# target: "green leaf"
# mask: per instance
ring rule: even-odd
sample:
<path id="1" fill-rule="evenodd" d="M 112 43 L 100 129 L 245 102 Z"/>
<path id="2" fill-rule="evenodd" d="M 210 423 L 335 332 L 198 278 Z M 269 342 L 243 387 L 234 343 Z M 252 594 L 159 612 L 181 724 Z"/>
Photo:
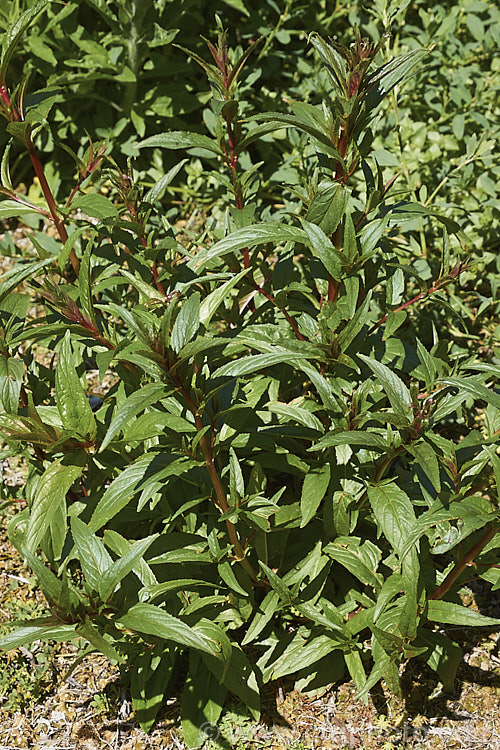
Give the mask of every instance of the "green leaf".
<path id="1" fill-rule="evenodd" d="M 91 407 L 76 371 L 78 363 L 71 346 L 70 331 L 67 332 L 60 346 L 55 378 L 56 391 L 55 396 L 57 405 L 64 428 L 80 439 L 91 442 L 95 439 L 97 432 L 97 427 Z"/>
<path id="2" fill-rule="evenodd" d="M 147 490 L 147 484 L 162 481 L 171 476 L 179 476 L 193 466 L 197 466 L 199 462 L 183 457 L 176 459 L 170 455 L 162 455 L 155 452 L 142 457 L 124 469 L 106 489 L 92 515 L 89 526 L 94 531 L 100 528 L 124 508 L 136 492 Z M 144 481 L 146 476 L 148 482 Z"/>
<path id="3" fill-rule="evenodd" d="M 201 588 L 209 588 L 214 589 L 214 583 L 203 580 L 188 578 L 175 578 L 177 579 L 149 585 L 142 588 L 139 593 L 139 597 L 141 601 L 152 600 L 170 592 L 181 591 L 197 591 Z"/>
<path id="4" fill-rule="evenodd" d="M 324 427 L 320 420 L 312 413 L 306 409 L 294 405 L 277 402 L 269 402 L 266 406 L 267 410 L 278 415 L 284 421 L 294 421 L 304 426 L 314 430 L 322 432 L 324 431 Z"/>
<path id="5" fill-rule="evenodd" d="M 110 640 L 106 639 L 92 623 L 92 622 L 87 615 L 83 623 L 77 625 L 77 634 L 85 639 L 97 650 L 103 654 L 113 663 L 123 663 L 125 659 L 124 655 L 118 653 L 113 647 Z"/>
<path id="6" fill-rule="evenodd" d="M 342 258 L 339 252 L 335 248 L 331 241 L 320 227 L 303 220 L 302 223 L 307 237 L 308 243 L 314 255 L 318 257 L 330 276 L 334 279 L 338 281 L 342 278 Z"/>
<path id="7" fill-rule="evenodd" d="M 104 571 L 99 586 L 99 591 L 102 601 L 107 602 L 113 593 L 116 587 L 138 564 L 152 543 L 158 536 L 158 534 L 154 534 L 132 544 L 127 552 Z"/>
<path id="8" fill-rule="evenodd" d="M 279 352 L 275 354 L 260 354 L 242 358 L 226 364 L 219 368 L 213 373 L 213 377 L 238 377 L 252 373 L 277 364 L 291 364 L 292 366 L 296 363 L 288 361 L 284 352 Z M 297 353 L 293 356 L 299 359 L 308 359 L 308 353 L 301 354 Z"/>
<path id="9" fill-rule="evenodd" d="M 277 591 L 273 590 L 268 592 L 260 604 L 253 618 L 242 642 L 242 645 L 246 645 L 256 639 L 271 619 L 274 613 L 280 609 L 281 605 L 280 597 Z"/>
<path id="10" fill-rule="evenodd" d="M 366 675 L 361 658 L 360 654 L 358 650 L 353 650 L 344 654 L 345 661 L 350 675 L 355 684 L 356 688 L 361 691 L 366 683 Z"/>
<path id="11" fill-rule="evenodd" d="M 71 517 L 71 530 L 78 556 L 85 579 L 91 588 L 97 592 L 100 590 L 102 578 L 108 569 L 113 565 L 113 561 L 106 549 L 103 543 L 89 528 L 82 520 L 77 517 Z"/>
<path id="12" fill-rule="evenodd" d="M 40 214 L 43 209 L 40 209 L 35 206 L 32 207 L 24 205 L 14 200 L 5 199 L 0 201 L 0 220 L 5 220 L 11 218 L 19 218 L 26 215 L 33 214 Z"/>
<path id="13" fill-rule="evenodd" d="M 137 144 L 137 148 L 154 147 L 172 149 L 174 150 L 179 149 L 202 148 L 223 157 L 223 153 L 219 147 L 216 140 L 201 134 L 183 131 L 172 131 L 168 133 L 158 134 L 149 137 Z"/>
<path id="14" fill-rule="evenodd" d="M 337 562 L 341 564 L 363 583 L 371 586 L 377 591 L 381 588 L 382 582 L 382 576 L 376 572 L 378 567 L 381 555 L 380 551 L 373 543 L 368 540 L 361 544 L 361 540 L 357 537 L 338 537 L 335 541 L 325 546 L 323 551 Z"/>
<path id="15" fill-rule="evenodd" d="M 162 199 L 168 186 L 184 165 L 189 159 L 183 159 L 158 180 L 158 181 L 146 194 L 143 199 L 145 203 L 154 204 Z"/>
<path id="16" fill-rule="evenodd" d="M 500 624 L 500 619 L 482 615 L 467 607 L 450 602 L 430 599 L 427 603 L 426 615 L 430 621 L 462 627 L 498 627 Z"/>
<path id="17" fill-rule="evenodd" d="M 218 287 L 204 299 L 200 306 L 199 318 L 202 323 L 207 327 L 218 308 L 226 298 L 228 298 L 230 292 L 248 272 L 248 269 L 244 269 Z"/>
<path id="18" fill-rule="evenodd" d="M 83 460 L 80 454 L 69 454 L 52 462 L 41 476 L 34 495 L 24 543 L 28 552 L 34 552 L 40 543 L 61 506 L 65 501 L 65 497 L 71 486 L 81 475 L 83 468 Z"/>
<path id="19" fill-rule="evenodd" d="M 233 232 L 213 245 L 198 252 L 187 266 L 193 269 L 202 268 L 212 260 L 217 259 L 231 252 L 237 252 L 243 248 L 270 243 L 277 243 L 284 244 L 289 241 L 305 243 L 307 239 L 305 232 L 297 228 L 275 222 L 270 222 L 259 224 L 253 224 Z"/>
<path id="20" fill-rule="evenodd" d="M 398 555 L 401 555 L 406 539 L 416 520 L 414 509 L 408 496 L 395 482 L 391 482 L 367 487 L 368 496 L 373 509 L 378 526 Z"/>
<path id="21" fill-rule="evenodd" d="M 230 479 L 229 483 L 230 487 L 230 493 L 232 502 L 236 505 L 243 497 L 245 493 L 245 488 L 242 470 L 236 454 L 233 448 L 230 446 L 229 453 L 229 459 Z"/>
<path id="22" fill-rule="evenodd" d="M 16 22 L 6 29 L 2 39 L 2 45 L 0 69 L 0 81 L 5 82 L 6 72 L 13 54 L 24 33 L 29 27 L 37 16 L 49 5 L 50 0 L 40 0 L 40 1 L 20 15 Z"/>
<path id="23" fill-rule="evenodd" d="M 94 328 L 97 329 L 93 300 L 92 287 L 91 259 L 94 242 L 93 237 L 88 241 L 82 258 L 78 280 L 80 304 L 84 317 L 93 324 Z"/>
<path id="24" fill-rule="evenodd" d="M 418 639 L 428 646 L 428 652 L 424 657 L 427 663 L 438 675 L 443 684 L 444 691 L 452 693 L 455 689 L 455 678 L 463 657 L 463 652 L 459 645 L 447 636 L 441 633 L 428 630 L 423 630 Z"/>
<path id="25" fill-rule="evenodd" d="M 170 340 L 173 350 L 177 353 L 191 340 L 198 330 L 200 322 L 200 297 L 199 293 L 193 293 L 183 304 L 178 314 L 173 327 Z"/>
<path id="26" fill-rule="evenodd" d="M 49 604 L 55 604 L 59 603 L 62 595 L 63 587 L 63 582 L 39 559 L 25 548 L 22 548 L 22 554 L 29 566 L 35 574 L 37 582 Z"/>
<path id="27" fill-rule="evenodd" d="M 338 183 L 323 183 L 318 186 L 318 190 L 310 204 L 305 218 L 307 222 L 322 229 L 325 235 L 330 237 L 337 228 L 342 220 L 345 212 L 349 195 L 343 185 Z"/>
<path id="28" fill-rule="evenodd" d="M 11 414 L 16 414 L 19 406 L 19 399 L 24 373 L 24 366 L 22 361 L 18 359 L 4 355 L 0 355 L 0 401 L 5 411 Z"/>
<path id="29" fill-rule="evenodd" d="M 176 661 L 175 654 L 170 649 L 164 650 L 162 642 L 142 652 L 133 664 L 130 673 L 130 690 L 135 718 L 145 732 L 149 732 L 153 725 L 158 712 L 164 703 L 165 699 L 165 694 L 170 683 L 175 678 L 176 670 Z"/>
<path id="30" fill-rule="evenodd" d="M 264 121 L 273 125 L 275 130 L 288 127 L 294 127 L 312 137 L 322 152 L 340 164 L 345 164 L 339 152 L 334 146 L 330 137 L 324 132 L 323 128 L 314 125 L 300 117 L 293 115 L 276 112 L 269 112 L 263 114 L 255 115 L 252 119 L 256 121 Z"/>
<path id="31" fill-rule="evenodd" d="M 181 723 L 184 741 L 189 748 L 197 748 L 204 744 L 208 736 L 203 728 L 216 726 L 221 714 L 227 693 L 227 689 L 205 665 L 199 654 L 191 651 L 189 661 L 189 671 L 183 688 L 181 700 Z"/>
<path id="32" fill-rule="evenodd" d="M 256 721 L 260 718 L 260 698 L 259 689 L 255 673 L 248 658 L 243 651 L 236 643 L 232 643 L 231 651 L 228 659 L 223 661 L 219 658 L 203 654 L 203 661 L 218 680 L 222 684 L 232 693 L 238 697 L 249 711 Z"/>
<path id="33" fill-rule="evenodd" d="M 301 514 L 302 518 L 300 528 L 305 527 L 315 515 L 324 496 L 328 488 L 330 480 L 330 465 L 326 464 L 316 468 L 311 468 L 308 474 L 306 474 L 302 487 L 301 500 Z"/>
<path id="34" fill-rule="evenodd" d="M 114 437 L 123 429 L 141 412 L 145 409 L 158 401 L 167 394 L 168 390 L 166 386 L 160 383 L 152 383 L 144 386 L 130 395 L 119 406 L 111 422 L 99 449 L 100 453 L 105 450 Z"/>
<path id="35" fill-rule="evenodd" d="M 398 56 L 380 68 L 368 78 L 365 84 L 366 88 L 371 89 L 367 99 L 367 104 L 368 110 L 376 107 L 389 92 L 399 83 L 408 79 L 413 70 L 422 60 L 428 52 L 422 49 L 415 49 L 408 53 Z"/>
<path id="36" fill-rule="evenodd" d="M 388 445 L 386 437 L 373 431 L 364 431 L 359 429 L 346 432 L 340 432 L 326 435 L 317 443 L 308 450 L 314 451 L 321 450 L 328 447 L 342 445 L 357 446 L 361 446 L 381 452 L 387 451 Z"/>
<path id="37" fill-rule="evenodd" d="M 298 632 L 281 655 L 270 665 L 271 679 L 277 679 L 305 668 L 309 668 L 320 659 L 340 647 L 341 642 L 337 639 L 336 635 L 330 634 L 326 634 L 306 639 L 303 633 Z"/>
<path id="38" fill-rule="evenodd" d="M 96 193 L 91 193 L 80 195 L 71 202 L 71 210 L 81 210 L 83 214 L 86 214 L 99 220 L 103 220 L 118 216 L 118 210 L 110 200 L 103 195 Z"/>
<path id="39" fill-rule="evenodd" d="M 467 378 L 451 377 L 442 379 L 438 382 L 451 386 L 474 396 L 490 404 L 500 410 L 500 394 L 498 394 L 492 390 L 487 388 L 480 382 L 473 378 Z"/>
<path id="40" fill-rule="evenodd" d="M 269 583 L 278 594 L 282 600 L 288 604 L 292 603 L 292 594 L 286 583 L 271 569 L 259 559 L 259 566 L 261 567 L 265 574 Z"/>
<path id="41" fill-rule="evenodd" d="M 29 278 L 34 279 L 42 268 L 54 262 L 55 261 L 51 258 L 32 263 L 27 263 L 21 266 L 17 265 L 10 271 L 2 276 L 0 283 L 0 305 L 4 301 L 13 290 Z M 1 213 L 1 207 L 2 203 L 0 203 L 0 219 L 2 218 Z"/>
<path id="42" fill-rule="evenodd" d="M 409 452 L 415 457 L 419 466 L 429 479 L 437 493 L 441 492 L 440 470 L 436 454 L 434 450 L 429 444 L 422 441 L 420 442 L 414 443 L 408 447 Z"/>
<path id="43" fill-rule="evenodd" d="M 368 323 L 370 318 L 370 307 L 372 296 L 372 291 L 370 290 L 362 303 L 356 311 L 352 318 L 342 330 L 339 335 L 339 345 L 342 352 L 345 352 L 355 338 L 361 331 L 364 325 Z"/>
<path id="44" fill-rule="evenodd" d="M 411 408 L 411 399 L 410 392 L 400 378 L 389 368 L 380 362 L 362 354 L 356 355 L 366 363 L 381 383 L 384 390 L 389 399 L 392 407 L 397 414 L 407 415 Z"/>
<path id="45" fill-rule="evenodd" d="M 194 649 L 221 659 L 221 651 L 219 643 L 201 633 L 196 631 L 181 620 L 173 616 L 156 606 L 144 603 L 140 603 L 133 606 L 124 614 L 118 616 L 117 621 L 131 630 L 164 639 L 185 647 Z"/>
<path id="46" fill-rule="evenodd" d="M 55 623 L 53 618 L 48 617 L 28 622 L 27 622 L 10 633 L 0 638 L 0 650 L 6 651 L 23 646 L 27 646 L 36 640 L 48 640 L 63 641 L 70 640 L 77 637 L 76 630 L 76 625 Z"/>

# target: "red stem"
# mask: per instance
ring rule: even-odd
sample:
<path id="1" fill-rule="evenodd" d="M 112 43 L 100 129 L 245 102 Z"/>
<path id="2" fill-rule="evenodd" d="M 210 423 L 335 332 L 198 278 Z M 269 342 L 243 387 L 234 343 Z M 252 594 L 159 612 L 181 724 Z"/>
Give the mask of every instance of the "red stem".
<path id="1" fill-rule="evenodd" d="M 38 156 L 34 145 L 32 141 L 28 139 L 27 148 L 35 173 L 38 178 L 46 201 L 53 221 L 62 242 L 66 243 L 68 236 L 65 226 L 59 215 L 54 197 L 46 179 L 41 162 Z M 73 248 L 69 252 L 69 258 L 76 275 L 79 276 L 80 262 Z"/>
<path id="2" fill-rule="evenodd" d="M 475 558 L 494 537 L 498 533 L 498 529 L 494 524 L 489 524 L 480 538 L 471 548 L 468 552 L 459 559 L 453 568 L 443 581 L 438 588 L 427 597 L 428 600 L 435 600 L 440 599 L 444 596 L 468 565 L 472 564 Z"/>

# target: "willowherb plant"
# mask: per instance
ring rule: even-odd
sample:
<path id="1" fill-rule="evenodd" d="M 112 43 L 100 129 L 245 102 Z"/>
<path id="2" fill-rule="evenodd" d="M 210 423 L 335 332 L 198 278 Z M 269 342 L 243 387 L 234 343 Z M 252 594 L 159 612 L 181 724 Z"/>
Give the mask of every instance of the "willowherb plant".
<path id="1" fill-rule="evenodd" d="M 29 456 L 26 505 L 10 522 L 10 538 L 37 577 L 53 615 L 20 625 L 0 641 L 5 650 L 37 640 L 82 638 L 128 672 L 137 721 L 149 730 L 165 697 L 182 688 L 182 725 L 188 746 L 202 745 L 201 725 L 218 721 L 228 693 L 238 696 L 256 718 L 263 684 L 292 674 L 300 690 L 324 690 L 349 673 L 363 699 L 381 679 L 400 695 L 399 665 L 416 656 L 426 661 L 449 689 L 456 678 L 458 644 L 436 627 L 499 624 L 448 597 L 467 581 L 466 567 L 478 562 L 477 574 L 499 586 L 497 556 L 500 395 L 492 388 L 496 368 L 473 359 L 454 359 L 447 332 L 431 326 L 433 306 L 447 305 L 447 289 L 456 288 L 467 261 L 450 250 L 449 232 L 461 235 L 458 225 L 432 208 L 397 197 L 371 152 L 377 110 L 396 85 L 405 83 L 427 53 L 418 49 L 377 65 L 379 48 L 355 32 L 353 44 L 346 48 L 313 34 L 311 41 L 330 80 L 330 99 L 321 105 L 288 101 L 290 113 L 270 112 L 239 120 L 237 80 L 253 49 L 234 61 L 220 22 L 217 45 L 208 44 L 213 63 L 189 53 L 206 72 L 212 89 L 213 136 L 176 130 L 145 139 L 139 148 L 200 149 L 228 193 L 225 223 L 190 239 L 162 219 L 162 198 L 186 160 L 181 160 L 147 192 L 135 183 L 133 168 L 123 173 L 111 162 L 104 144 L 92 145 L 78 162 L 78 182 L 63 207 L 52 196 L 37 148 L 37 132 L 47 127 L 48 100 L 27 108 L 23 85 L 11 94 L 5 79 L 12 48 L 39 7 L 23 15 L 4 46 L 1 79 L 2 112 L 13 137 L 22 137 L 44 193 L 45 206 L 28 204 L 9 180 L 8 150 L 2 161 L 3 200 L 0 216 L 22 218 L 25 211 L 52 220 L 59 237 L 57 253 L 36 240 L 39 259 L 19 262 L 0 283 L 2 436 L 11 451 Z M 271 209 L 259 199 L 259 164 L 252 164 L 247 148 L 265 134 L 293 129 L 310 164 L 299 190 L 283 186 L 283 203 L 294 210 Z M 421 279 L 415 220 L 441 225 L 440 266 L 431 280 Z M 455 415 L 472 401 L 486 405 L 484 429 L 470 429 L 460 442 L 454 429 Z M 85 190 L 103 162 L 109 163 L 116 201 Z M 94 365 L 106 387 L 102 399 L 90 397 L 85 370 Z M 42 363 L 36 353 L 45 349 L 57 355 L 55 367 Z M 37 317 L 29 317 L 30 286 L 38 296 Z M 187 655 L 189 672 L 179 689 L 179 663 Z"/>

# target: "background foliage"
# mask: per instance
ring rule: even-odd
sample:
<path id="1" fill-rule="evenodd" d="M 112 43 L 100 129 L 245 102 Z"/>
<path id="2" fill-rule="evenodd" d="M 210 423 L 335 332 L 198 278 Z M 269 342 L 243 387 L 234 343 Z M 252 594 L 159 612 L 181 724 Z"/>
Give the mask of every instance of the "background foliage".
<path id="1" fill-rule="evenodd" d="M 39 581 L 53 615 L 22 625 L 0 641 L 5 649 L 37 639 L 83 638 L 128 672 L 137 720 L 149 729 L 165 696 L 182 686 L 183 728 L 188 745 L 199 746 L 203 722 L 217 722 L 229 690 L 258 716 L 260 688 L 268 681 L 293 674 L 299 689 L 322 691 L 349 673 L 363 698 L 381 678 L 398 694 L 400 669 L 411 657 L 425 660 L 451 690 L 461 653 L 445 626 L 499 624 L 460 604 L 459 592 L 473 571 L 497 588 L 500 397 L 498 390 L 498 169 L 492 149 L 498 134 L 499 10 L 487 2 L 376 4 L 369 12 L 358 6 L 261 2 L 258 11 L 239 2 L 77 2 L 12 3 L 1 11 L 4 34 L 0 78 L 4 117 L 1 216 L 30 240 L 0 286 L 2 333 L 0 430 L 6 443 L 2 456 L 23 454 L 30 466 L 24 490 L 3 489 L 5 498 L 28 503 L 11 522 L 10 537 Z M 1 248 L 5 256 L 19 253 L 7 233 Z"/>

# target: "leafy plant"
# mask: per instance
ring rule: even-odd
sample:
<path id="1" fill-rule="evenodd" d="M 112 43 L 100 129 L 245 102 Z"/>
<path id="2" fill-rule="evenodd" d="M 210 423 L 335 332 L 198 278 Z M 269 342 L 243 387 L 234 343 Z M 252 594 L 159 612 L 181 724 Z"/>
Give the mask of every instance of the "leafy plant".
<path id="1" fill-rule="evenodd" d="M 385 106 L 431 56 L 418 46 L 383 61 L 385 37 L 372 42 L 356 29 L 348 46 L 313 33 L 310 40 L 322 68 L 325 101 L 288 100 L 287 111 L 262 112 L 243 119 L 239 88 L 248 61 L 269 45 L 263 39 L 234 55 L 219 20 L 217 44 L 208 43 L 211 60 L 184 49 L 205 72 L 211 86 L 207 134 L 181 129 L 150 135 L 137 145 L 143 160 L 154 149 L 194 153 L 222 190 L 202 232 L 170 224 L 161 203 L 188 160 L 180 159 L 151 186 L 142 183 L 132 165 L 121 169 L 104 143 L 90 143 L 78 162 L 79 177 L 64 204 L 56 202 L 41 156 L 53 95 L 46 91 L 27 98 L 24 84 L 11 92 L 6 81 L 7 64 L 22 33 L 48 5 L 42 2 L 25 12 L 7 34 L 0 68 L 5 129 L 27 151 L 45 200 L 26 201 L 9 176 L 9 149 L 2 158 L 2 218 L 51 222 L 58 238 L 33 228 L 29 235 L 38 256 L 24 259 L 4 275 L 0 289 L 2 352 L 0 433 L 10 449 L 30 456 L 25 508 L 10 523 L 9 536 L 39 581 L 53 614 L 21 625 L 0 641 L 4 650 L 42 639 L 82 638 L 128 672 L 136 718 L 148 731 L 166 695 L 176 691 L 183 666 L 188 670 L 182 689 L 182 727 L 189 747 L 203 744 L 202 726 L 219 721 L 228 692 L 239 698 L 257 719 L 262 685 L 293 674 L 300 690 L 322 690 L 349 674 L 363 699 L 381 679 L 400 695 L 399 666 L 415 656 L 425 660 L 450 689 L 459 663 L 460 646 L 438 628 L 445 626 L 497 626 L 499 621 L 461 605 L 456 593 L 467 580 L 468 565 L 498 588 L 499 393 L 494 389 L 499 361 L 463 352 L 443 318 L 461 304 L 461 280 L 473 271 L 467 235 L 449 211 L 398 186 L 374 147 Z M 279 203 L 269 201 L 261 162 L 251 159 L 255 143 L 273 147 L 287 143 L 284 160 L 298 159 L 295 182 L 282 185 Z M 478 404 L 485 416 L 481 430 L 468 426 Z M 92 394 L 88 372 L 97 373 L 103 396 Z M 112 200 L 89 185 L 112 185 Z"/>

